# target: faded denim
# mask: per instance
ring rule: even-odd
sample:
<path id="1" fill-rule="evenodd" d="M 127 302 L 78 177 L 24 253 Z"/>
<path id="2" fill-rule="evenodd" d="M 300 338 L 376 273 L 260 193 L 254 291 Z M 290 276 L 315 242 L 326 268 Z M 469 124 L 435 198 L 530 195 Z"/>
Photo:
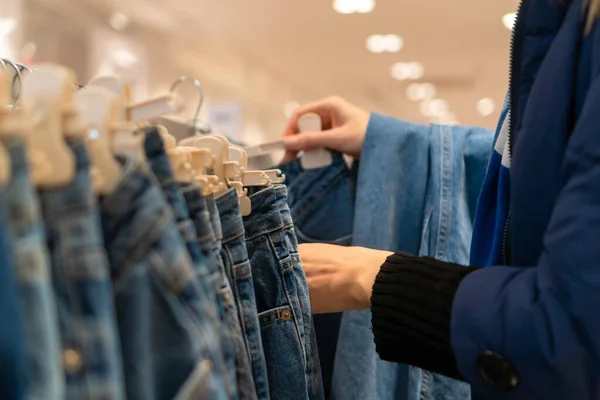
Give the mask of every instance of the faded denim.
<path id="1" fill-rule="evenodd" d="M 202 196 L 200 186 L 196 183 L 180 184 L 182 193 L 185 199 L 187 207 L 189 211 L 189 216 L 195 227 L 198 243 L 203 253 L 209 273 L 209 283 L 213 292 L 213 299 L 217 307 L 219 322 L 218 328 L 220 335 L 223 355 L 225 366 L 225 374 L 224 378 L 230 388 L 230 398 L 237 398 L 237 385 L 235 377 L 235 351 L 232 337 L 236 328 L 231 328 L 227 317 L 225 296 L 221 293 L 224 276 L 219 266 L 217 255 L 216 239 L 208 210 L 206 199 Z"/>
<path id="2" fill-rule="evenodd" d="M 300 163 L 296 160 L 280 167 L 288 177 L 290 195 L 289 200 L 300 241 L 355 245 L 390 251 L 402 251 L 467 264 L 476 202 L 484 176 L 494 134 L 484 129 L 462 127 L 426 126 L 407 123 L 372 113 L 363 149 L 357 178 L 346 168 L 341 157 L 333 153 L 334 163 L 329 167 L 297 173 Z M 369 310 L 344 313 L 341 323 L 334 367 L 331 397 L 337 400 L 459 400 L 471 398 L 467 384 L 409 366 L 381 361 L 376 353 L 371 328 L 371 315 Z M 394 160 L 395 168 L 390 168 L 390 160 Z"/>
<path id="3" fill-rule="evenodd" d="M 388 117 L 372 114 L 361 156 L 356 197 L 353 244 L 382 250 L 405 251 L 414 254 L 432 256 L 442 260 L 468 264 L 473 219 L 478 195 L 484 177 L 494 133 L 478 128 L 440 126 L 436 125 L 428 126 L 407 123 Z M 376 354 L 371 328 L 371 316 L 368 310 L 343 313 L 334 374 L 333 391 L 335 399 L 428 400 L 470 398 L 469 385 L 416 368 L 382 361 Z M 394 168 L 388 167 L 389 159 L 396 163 Z"/>
<path id="4" fill-rule="evenodd" d="M 219 212 L 215 200 L 213 196 L 208 196 L 206 200 L 207 207 L 214 236 L 213 247 L 213 252 L 216 256 L 220 274 L 221 286 L 218 293 L 223 309 L 224 314 L 221 319 L 225 321 L 225 329 L 222 335 L 228 335 L 233 347 L 233 354 L 224 358 L 229 371 L 235 371 L 235 374 L 231 373 L 230 375 L 232 387 L 236 388 L 235 394 L 241 398 L 246 397 L 252 399 L 256 399 L 256 393 L 250 390 L 244 390 L 240 391 L 239 388 L 246 388 L 254 386 L 253 380 L 250 359 L 247 355 L 245 344 L 232 289 L 225 272 L 225 268 L 223 260 L 221 256 L 222 242 L 222 230 Z"/>
<path id="5" fill-rule="evenodd" d="M 211 327 L 198 317 L 197 304 L 207 300 L 198 282 L 197 275 L 184 242 L 181 237 L 172 210 L 168 205 L 164 195 L 151 176 L 133 159 L 120 159 L 123 166 L 121 179 L 113 190 L 101 200 L 101 207 L 104 235 L 112 269 L 112 274 L 122 347 L 128 399 L 161 400 L 179 399 L 188 400 L 199 398 L 228 399 L 220 370 L 214 362 L 216 345 L 212 342 L 215 334 Z"/>
<path id="6" fill-rule="evenodd" d="M 121 354 L 109 269 L 102 236 L 100 218 L 95 195 L 92 190 L 89 157 L 83 140 L 70 139 L 66 142 L 74 153 L 76 169 L 73 181 L 65 187 L 44 189 L 39 192 L 46 229 L 48 246 L 51 256 L 52 281 L 57 304 L 62 350 L 62 370 L 66 384 L 66 399 L 78 400 L 88 398 L 125 399 Z"/>
<path id="7" fill-rule="evenodd" d="M 354 225 L 354 211 L 356 176 L 356 171 L 349 169 L 341 153 L 332 153 L 332 165 L 326 168 L 305 170 L 299 158 L 278 166 L 286 176 L 286 184 L 288 188 L 288 201 L 299 243 L 327 243 L 347 246 L 351 244 Z M 339 330 L 342 314 L 338 313 L 313 315 L 319 356 L 321 364 L 321 371 L 324 390 L 326 397 L 330 395 Z"/>
<path id="8" fill-rule="evenodd" d="M 298 245 L 293 223 L 287 202 L 287 188 L 283 185 L 276 185 L 259 191 L 250 196 L 252 203 L 252 214 L 244 219 L 246 230 L 246 238 L 254 280 L 254 287 L 267 365 L 271 398 L 276 399 L 286 398 L 295 399 L 324 399 L 319 359 L 313 325 L 307 284 L 298 253 Z"/>
<path id="9" fill-rule="evenodd" d="M 252 272 L 246 247 L 244 226 L 238 203 L 238 197 L 233 187 L 216 199 L 216 204 L 218 208 L 221 222 L 223 237 L 221 254 L 224 264 L 225 271 L 231 285 L 246 348 L 246 354 L 250 359 L 252 372 L 254 392 L 258 399 L 269 399 L 267 371 L 259 325 Z M 237 386 L 241 396 L 247 389 Z"/>
<path id="10" fill-rule="evenodd" d="M 52 285 L 49 253 L 46 244 L 46 237 L 37 192 L 30 178 L 26 145 L 17 137 L 4 137 L 2 141 L 11 158 L 11 178 L 5 190 L 8 224 L 14 258 L 13 265 L 13 273 L 18 285 L 25 325 L 25 341 L 27 349 L 27 399 L 63 400 L 65 391 L 61 360 L 61 349 L 57 310 Z"/>

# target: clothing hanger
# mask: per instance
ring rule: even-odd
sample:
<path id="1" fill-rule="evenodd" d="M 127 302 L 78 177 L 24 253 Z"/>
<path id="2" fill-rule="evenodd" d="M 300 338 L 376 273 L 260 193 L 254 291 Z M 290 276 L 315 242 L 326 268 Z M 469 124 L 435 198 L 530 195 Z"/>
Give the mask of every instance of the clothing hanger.
<path id="1" fill-rule="evenodd" d="M 183 108 L 183 100 L 173 92 L 164 95 L 158 96 L 136 103 L 132 103 L 131 98 L 131 87 L 116 76 L 105 75 L 96 77 L 89 81 L 86 88 L 101 87 L 117 95 L 125 106 L 124 111 L 119 117 L 119 121 L 123 123 L 123 129 L 118 130 L 115 134 L 113 150 L 118 153 L 123 153 L 134 155 L 142 160 L 144 156 L 142 137 L 138 128 L 152 120 L 167 114 L 180 112 Z"/>
<path id="2" fill-rule="evenodd" d="M 40 173 L 35 180 L 38 186 L 46 188 L 52 188 L 64 186 L 72 182 L 75 172 L 75 164 L 74 155 L 64 141 L 65 136 L 76 136 L 80 131 L 74 119 L 75 115 L 73 104 L 73 87 L 75 80 L 73 72 L 67 68 L 53 64 L 40 64 L 36 70 L 25 76 L 22 82 L 20 97 L 21 106 L 25 107 L 33 124 L 30 137 L 29 146 L 32 155 L 39 155 L 33 164 L 38 163 L 36 170 Z"/>
<path id="3" fill-rule="evenodd" d="M 241 181 L 246 186 L 268 186 L 272 184 L 281 183 L 285 182 L 285 175 L 281 174 L 281 170 L 276 169 L 268 170 L 259 170 L 251 171 L 247 170 L 248 162 L 248 156 L 244 149 L 238 146 L 230 145 L 229 148 L 229 156 L 230 160 L 238 162 L 242 167 L 243 171 Z"/>
<path id="4" fill-rule="evenodd" d="M 176 144 L 176 140 L 168 131 L 164 126 L 156 125 L 156 127 L 162 139 L 165 152 L 169 158 L 176 180 L 180 182 L 189 183 L 194 182 L 194 171 L 192 170 L 191 159 L 191 155 L 183 149 L 179 149 Z"/>
<path id="5" fill-rule="evenodd" d="M 186 83 L 191 84 L 197 89 L 198 95 L 198 99 L 191 123 L 177 119 L 174 117 L 164 117 L 157 120 L 157 123 L 166 127 L 173 136 L 179 141 L 194 137 L 200 134 L 205 134 L 210 132 L 210 127 L 202 129 L 198 126 L 200 116 L 199 118 L 204 99 L 204 92 L 199 80 L 186 76 L 182 76 L 175 81 L 170 88 L 170 92 L 174 94 L 176 89 L 182 84 Z"/>
<path id="6" fill-rule="evenodd" d="M 330 152 L 324 148 L 318 148 L 304 152 L 301 156 L 300 163 L 304 169 L 314 169 L 327 167 L 333 163 L 333 159 Z M 245 148 L 249 158 L 254 158 L 263 157 L 276 150 L 285 150 L 282 140 L 270 142 Z M 315 113 L 307 113 L 300 117 L 298 121 L 298 128 L 299 132 L 318 131 L 322 131 L 322 122 L 320 116 Z"/>
<path id="7" fill-rule="evenodd" d="M 215 161 L 212 169 L 213 175 L 217 176 L 221 185 L 219 185 L 220 191 L 214 194 L 217 195 L 221 194 L 227 189 L 233 187 L 237 193 L 239 205 L 242 216 L 250 215 L 251 211 L 251 202 L 247 195 L 247 189 L 245 189 L 243 183 L 239 181 L 243 172 L 243 170 L 239 163 L 233 161 L 229 161 L 229 143 L 227 139 L 221 136 L 214 135 L 197 137 L 193 143 L 193 147 L 209 150 L 214 157 Z"/>
<path id="8" fill-rule="evenodd" d="M 8 105 L 11 107 L 15 107 L 19 99 L 22 88 L 23 80 L 22 82 L 21 70 L 17 64 L 8 59 L 1 59 L 5 71 L 9 74 L 9 66 L 12 70 L 10 72 L 12 77 L 11 82 L 11 92 L 12 102 Z M 15 92 L 15 88 L 18 87 L 18 91 Z M 18 82 L 18 86 L 15 84 Z"/>
<path id="9" fill-rule="evenodd" d="M 119 111 L 122 106 L 118 97 L 108 90 L 101 87 L 93 87 L 75 93 L 75 103 L 78 108 L 80 122 L 88 137 L 87 143 L 90 154 L 92 169 L 92 182 L 95 192 L 101 195 L 109 193 L 119 180 L 121 175 L 121 166 L 114 157 L 113 150 L 113 137 L 115 129 L 118 128 L 118 119 Z"/>
<path id="10" fill-rule="evenodd" d="M 189 159 L 190 164 L 193 174 L 193 180 L 199 183 L 201 187 L 203 196 L 213 195 L 215 193 L 219 193 L 224 191 L 224 186 L 219 181 L 218 177 L 211 175 L 207 175 L 207 169 L 211 168 L 214 163 L 214 158 L 208 149 L 203 149 L 187 146 L 177 146 L 177 149 L 187 152 L 190 158 Z"/>

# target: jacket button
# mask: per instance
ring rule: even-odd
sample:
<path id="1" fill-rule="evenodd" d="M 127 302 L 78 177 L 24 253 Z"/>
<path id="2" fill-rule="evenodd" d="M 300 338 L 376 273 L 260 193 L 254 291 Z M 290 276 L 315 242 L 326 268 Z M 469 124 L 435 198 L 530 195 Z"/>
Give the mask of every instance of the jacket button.
<path id="1" fill-rule="evenodd" d="M 512 389 L 517 386 L 519 378 L 515 368 L 505 357 L 490 351 L 485 351 L 478 356 L 477 363 L 478 371 L 482 379 L 489 385 L 499 389 Z"/>

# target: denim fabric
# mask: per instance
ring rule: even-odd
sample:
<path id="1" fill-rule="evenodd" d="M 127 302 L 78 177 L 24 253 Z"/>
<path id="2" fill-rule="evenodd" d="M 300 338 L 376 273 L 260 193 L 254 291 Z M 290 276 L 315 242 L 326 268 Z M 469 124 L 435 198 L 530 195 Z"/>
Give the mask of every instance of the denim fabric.
<path id="1" fill-rule="evenodd" d="M 483 129 L 436 126 L 429 127 L 405 123 L 392 118 L 372 114 L 363 148 L 358 177 L 346 168 L 341 157 L 334 153 L 332 165 L 326 168 L 299 172 L 300 164 L 297 160 L 281 166 L 289 181 L 289 202 L 300 241 L 348 244 L 393 251 L 405 251 L 415 254 L 434 256 L 443 260 L 467 263 L 472 225 L 477 198 L 484 176 L 493 134 Z M 417 368 L 381 361 L 376 353 L 372 335 L 370 311 L 344 312 L 340 328 L 333 374 L 331 397 L 337 400 L 367 399 L 384 400 L 411 400 L 466 399 L 470 397 L 468 385 Z M 394 160 L 394 167 L 390 169 L 389 160 Z"/>
<path id="2" fill-rule="evenodd" d="M 9 230 L 14 258 L 13 273 L 17 282 L 23 311 L 27 352 L 28 399 L 53 399 L 62 400 L 64 396 L 64 381 L 62 372 L 58 316 L 51 278 L 50 260 L 37 192 L 30 179 L 26 147 L 18 137 L 5 137 L 2 141 L 10 156 L 11 162 L 11 179 L 5 190 Z"/>
<path id="3" fill-rule="evenodd" d="M 252 203 L 252 214 L 245 218 L 246 239 L 254 277 L 254 285 L 268 370 L 271 398 L 276 399 L 284 398 L 297 399 L 320 399 L 324 398 L 316 340 L 313 327 L 307 283 L 299 258 L 297 240 L 292 219 L 287 202 L 287 188 L 282 185 L 276 185 L 262 190 L 250 196 Z"/>
<path id="4" fill-rule="evenodd" d="M 19 400 L 26 398 L 27 384 L 27 359 L 25 329 L 21 312 L 22 308 L 17 284 L 13 276 L 13 259 L 11 249 L 10 236 L 7 230 L 7 224 L 4 193 L 0 189 L 0 319 L 5 322 L 0 324 L 0 377 L 0 399 Z"/>
<path id="5" fill-rule="evenodd" d="M 223 237 L 221 254 L 224 264 L 224 268 L 232 288 L 245 344 L 247 357 L 249 356 L 251 364 L 254 391 L 258 399 L 269 399 L 269 393 L 267 371 L 259 325 L 252 272 L 249 260 L 244 236 L 245 232 L 242 217 L 240 213 L 237 195 L 233 187 L 215 200 L 220 215 Z M 240 394 L 253 388 L 247 389 L 237 386 Z"/>
<path id="6" fill-rule="evenodd" d="M 225 306 L 227 289 L 222 288 L 223 282 L 226 278 L 220 268 L 217 257 L 216 239 L 210 217 L 206 200 L 202 197 L 200 186 L 196 184 L 180 184 L 182 193 L 185 199 L 190 218 L 195 227 L 198 243 L 205 257 L 205 263 L 209 270 L 211 290 L 214 290 L 214 301 L 217 306 L 219 321 L 218 327 L 221 339 L 222 349 L 225 366 L 225 374 L 224 379 L 230 387 L 230 398 L 237 397 L 237 385 L 235 375 L 235 349 L 233 344 L 235 328 L 230 327 Z M 232 299 L 231 290 L 229 287 L 229 299 Z"/>
<path id="7" fill-rule="evenodd" d="M 493 134 L 485 130 L 476 128 L 416 125 L 373 114 L 371 118 L 361 157 L 356 199 L 353 244 L 378 249 L 433 256 L 442 260 L 468 264 L 469 247 L 477 195 L 483 181 Z M 401 400 L 466 399 L 470 397 L 469 385 L 413 367 L 381 361 L 376 353 L 372 335 L 370 310 L 343 313 L 334 374 L 333 392 L 336 399 L 396 399 Z M 394 169 L 387 166 L 388 160 L 395 160 Z"/>
<path id="8" fill-rule="evenodd" d="M 198 318 L 197 304 L 206 300 L 188 251 L 180 236 L 172 211 L 152 177 L 133 159 L 121 159 L 123 170 L 121 179 L 113 191 L 101 200 L 101 213 L 105 239 L 111 265 L 127 387 L 127 399 L 160 400 L 174 399 L 189 400 L 197 398 L 228 399 L 220 371 L 214 361 L 218 345 L 213 342 L 215 333 L 211 327 Z"/>
<path id="9" fill-rule="evenodd" d="M 343 156 L 339 153 L 332 153 L 332 165 L 324 168 L 305 170 L 299 158 L 278 166 L 286 176 L 286 183 L 288 187 L 288 201 L 299 243 L 328 243 L 347 246 L 351 244 L 354 225 L 354 199 L 356 179 L 355 171 L 348 168 Z M 338 313 L 314 315 L 313 317 L 319 356 L 321 363 L 322 380 L 325 394 L 330 395 L 338 337 L 342 314 Z"/>
<path id="10" fill-rule="evenodd" d="M 198 243 L 195 227 L 191 219 L 184 197 L 181 192 L 179 185 L 175 179 L 169 158 L 165 151 L 163 142 L 158 131 L 153 127 L 146 129 L 145 144 L 144 142 L 145 151 L 151 171 L 158 181 L 173 211 L 182 238 L 187 247 L 189 253 L 196 270 L 200 284 L 204 287 L 206 293 L 211 299 L 215 298 L 216 294 L 210 282 L 211 278 L 209 269 L 206 263 L 205 257 Z M 204 318 L 208 318 L 212 321 L 216 321 L 216 309 L 213 302 L 205 302 L 203 312 Z"/>
<path id="11" fill-rule="evenodd" d="M 102 237 L 100 220 L 95 196 L 91 188 L 90 161 L 83 140 L 67 140 L 76 160 L 76 171 L 72 182 L 65 187 L 44 189 L 39 192 L 47 234 L 48 247 L 51 255 L 52 279 L 57 304 L 62 348 L 63 370 L 66 382 L 66 399 L 100 398 L 105 399 L 124 399 L 122 362 L 108 265 Z"/>
<path id="12" fill-rule="evenodd" d="M 256 399 L 257 397 L 255 391 L 242 389 L 238 388 L 251 388 L 254 384 L 250 359 L 247 353 L 242 330 L 238 316 L 238 312 L 231 286 L 225 272 L 225 268 L 223 260 L 221 256 L 222 244 L 222 230 L 219 212 L 214 197 L 210 196 L 206 200 L 207 207 L 214 236 L 213 251 L 216 256 L 220 274 L 221 287 L 218 293 L 223 309 L 224 314 L 222 319 L 225 321 L 223 335 L 228 335 L 233 347 L 233 354 L 225 358 L 225 361 L 229 371 L 235 371 L 235 374 L 230 374 L 233 381 L 233 387 L 236 387 L 236 394 L 239 398 Z"/>

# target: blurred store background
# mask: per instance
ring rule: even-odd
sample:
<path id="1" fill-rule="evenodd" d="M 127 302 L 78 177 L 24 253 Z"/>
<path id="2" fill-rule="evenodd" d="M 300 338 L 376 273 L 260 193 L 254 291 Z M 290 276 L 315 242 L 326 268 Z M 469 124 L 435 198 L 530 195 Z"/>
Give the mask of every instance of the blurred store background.
<path id="1" fill-rule="evenodd" d="M 40 62 L 56 62 L 74 69 L 83 84 L 97 74 L 118 74 L 131 82 L 138 97 L 164 92 L 181 75 L 193 76 L 201 82 L 206 95 L 201 116 L 217 131 L 250 144 L 277 139 L 289 114 L 299 104 L 335 93 L 368 109 L 419 122 L 459 123 L 494 127 L 506 90 L 511 29 L 518 0 L 491 1 L 487 0 L 184 0 L 0 0 L 0 56 L 34 66 Z M 193 114 L 195 91 L 184 93 L 190 104 L 188 114 Z"/>

